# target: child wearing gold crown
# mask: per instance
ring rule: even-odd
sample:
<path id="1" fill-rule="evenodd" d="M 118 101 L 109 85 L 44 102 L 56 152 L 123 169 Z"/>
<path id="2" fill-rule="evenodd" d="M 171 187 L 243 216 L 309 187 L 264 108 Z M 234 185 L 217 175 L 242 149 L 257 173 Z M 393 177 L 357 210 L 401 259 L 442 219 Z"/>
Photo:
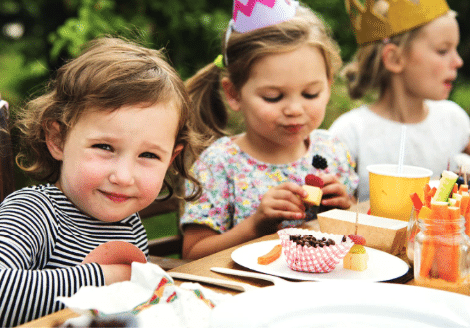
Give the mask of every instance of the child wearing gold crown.
<path id="1" fill-rule="evenodd" d="M 318 175 L 324 180 L 322 206 L 349 208 L 358 182 L 353 163 L 346 149 L 326 131 L 317 129 L 323 121 L 334 75 L 341 64 L 338 48 L 321 20 L 309 9 L 292 0 L 235 0 L 232 20 L 226 33 L 222 56 L 214 63 L 209 64 L 188 81 L 187 85 L 202 122 L 201 127 L 209 136 L 222 136 L 203 152 L 193 168 L 195 174 L 203 184 L 204 190 L 202 197 L 194 203 L 187 203 L 181 222 L 184 233 L 183 256 L 187 258 L 199 258 L 276 231 L 280 223 L 299 224 L 307 217 L 302 199 L 307 195 L 302 186 L 308 173 Z M 223 129 L 227 119 L 225 104 L 219 96 L 220 84 L 230 109 L 241 112 L 244 117 L 246 132 L 235 136 L 223 136 Z M 192 190 L 189 183 L 186 190 Z"/>
<path id="2" fill-rule="evenodd" d="M 369 199 L 369 179 L 366 167 L 371 164 L 395 164 L 399 162 L 399 154 L 402 126 L 406 126 L 406 136 L 404 164 L 429 168 L 436 175 L 447 169 L 458 170 L 454 157 L 461 152 L 470 153 L 470 120 L 465 111 L 455 103 L 447 100 L 457 73 L 463 62 L 456 49 L 459 42 L 459 30 L 455 12 L 450 10 L 445 0 L 378 0 L 367 0 L 364 7 L 356 0 L 347 0 L 346 2 L 359 46 L 357 53 L 353 61 L 345 67 L 344 71 L 348 84 L 350 96 L 354 99 L 360 99 L 368 90 L 378 90 L 378 100 L 372 104 L 362 106 L 340 116 L 330 127 L 330 131 L 346 143 L 357 163 L 357 168 L 360 178 L 358 193 L 359 200 Z"/>

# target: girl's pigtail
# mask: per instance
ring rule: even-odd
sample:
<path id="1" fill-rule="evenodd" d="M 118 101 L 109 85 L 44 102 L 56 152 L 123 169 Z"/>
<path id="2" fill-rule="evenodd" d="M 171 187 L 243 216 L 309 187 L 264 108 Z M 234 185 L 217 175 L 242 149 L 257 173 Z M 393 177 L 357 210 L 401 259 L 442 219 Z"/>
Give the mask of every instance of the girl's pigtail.
<path id="1" fill-rule="evenodd" d="M 228 113 L 220 91 L 220 79 L 221 69 L 211 62 L 210 64 L 201 69 L 192 77 L 186 81 L 186 86 L 194 107 L 196 116 L 196 129 L 209 143 L 220 137 L 227 135 L 225 130 L 228 120 Z"/>
<path id="2" fill-rule="evenodd" d="M 349 94 L 352 99 L 361 99 L 371 90 L 378 89 L 381 93 L 388 84 L 389 80 L 389 72 L 384 67 L 382 63 L 381 56 L 383 46 L 380 42 L 379 44 L 371 44 L 363 47 L 358 51 L 354 60 L 345 66 L 341 73 L 342 77 L 346 79 L 348 88 Z"/>
<path id="3" fill-rule="evenodd" d="M 342 77 L 346 80 L 347 85 L 349 94 L 352 99 L 361 99 L 366 93 L 370 87 L 372 76 L 367 72 L 360 72 L 359 67 L 357 61 L 350 63 L 345 66 L 341 73 Z"/>

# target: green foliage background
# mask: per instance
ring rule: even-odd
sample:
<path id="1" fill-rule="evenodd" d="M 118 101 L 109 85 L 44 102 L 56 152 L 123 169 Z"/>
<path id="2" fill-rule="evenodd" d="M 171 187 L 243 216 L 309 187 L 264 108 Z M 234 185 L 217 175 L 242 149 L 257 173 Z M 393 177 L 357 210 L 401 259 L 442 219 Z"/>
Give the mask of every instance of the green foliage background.
<path id="1" fill-rule="evenodd" d="M 67 60 L 76 56 L 85 42 L 103 34 L 120 35 L 136 40 L 154 48 L 165 48 L 169 59 L 184 79 L 190 76 L 217 56 L 220 51 L 221 36 L 231 16 L 233 0 L 0 0 L 0 28 L 11 22 L 21 22 L 25 28 L 25 34 L 19 39 L 10 38 L 2 33 L 0 37 L 0 92 L 3 98 L 10 102 L 13 112 L 27 100 L 41 92 L 45 83 L 58 67 Z M 343 60 L 349 61 L 357 47 L 350 27 L 343 0 L 305 0 L 303 2 L 319 13 L 333 31 L 333 35 L 341 47 Z M 461 42 L 459 51 L 465 61 L 470 62 L 470 24 L 467 18 L 470 13 L 470 1 L 448 0 L 450 7 L 458 12 L 458 18 L 461 30 Z M 328 128 L 336 117 L 359 104 L 350 100 L 342 82 L 338 81 L 334 87 L 326 118 L 321 127 Z M 470 88 L 467 83 L 470 78 L 470 65 L 466 64 L 460 71 L 451 99 L 470 112 Z M 243 127 L 239 118 L 233 117 L 231 122 L 234 131 L 240 131 Z"/>

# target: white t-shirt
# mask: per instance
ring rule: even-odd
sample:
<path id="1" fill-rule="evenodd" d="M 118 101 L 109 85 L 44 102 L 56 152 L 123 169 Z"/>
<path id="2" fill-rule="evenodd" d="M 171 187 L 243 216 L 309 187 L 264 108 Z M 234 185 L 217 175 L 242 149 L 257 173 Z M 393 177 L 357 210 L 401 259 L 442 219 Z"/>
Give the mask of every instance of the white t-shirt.
<path id="1" fill-rule="evenodd" d="M 439 176 L 450 165 L 449 169 L 454 171 L 459 170 L 454 158 L 456 154 L 461 153 L 469 142 L 470 134 L 470 120 L 468 114 L 454 102 L 446 100 L 440 101 L 434 101 L 426 100 L 430 112 L 424 121 L 414 124 L 406 124 L 406 138 L 404 164 L 428 168 L 433 171 L 433 176 Z M 368 106 L 361 106 L 342 115 L 333 123 L 329 130 L 334 135 L 344 142 L 348 147 L 357 165 L 356 169 L 360 177 L 358 192 L 359 201 L 367 200 L 369 196 L 369 178 L 366 166 L 373 164 L 393 164 L 398 163 L 400 146 L 401 130 L 403 124 L 383 118 L 371 111 Z"/>

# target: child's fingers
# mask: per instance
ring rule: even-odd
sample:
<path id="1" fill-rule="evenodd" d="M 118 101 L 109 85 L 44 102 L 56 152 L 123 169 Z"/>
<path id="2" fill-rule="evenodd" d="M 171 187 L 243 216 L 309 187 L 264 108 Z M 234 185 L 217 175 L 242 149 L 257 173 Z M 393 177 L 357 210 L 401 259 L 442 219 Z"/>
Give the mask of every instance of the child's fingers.
<path id="1" fill-rule="evenodd" d="M 345 186 L 341 184 L 336 176 L 330 174 L 328 175 L 323 175 L 322 178 L 325 184 L 323 188 L 322 187 L 323 196 L 321 204 L 324 206 L 347 209 L 351 206 L 351 202 Z"/>
<path id="2" fill-rule="evenodd" d="M 351 202 L 350 198 L 347 193 L 344 185 L 338 183 L 334 184 L 330 184 L 324 192 L 321 204 L 324 206 L 338 208 L 347 209 L 351 206 Z"/>
<path id="3" fill-rule="evenodd" d="M 293 204 L 296 206 L 296 210 L 304 211 L 306 210 L 305 205 L 304 201 L 303 203 L 303 198 L 307 197 L 305 196 L 299 196 L 299 195 L 288 192 L 282 200 L 285 200 L 289 202 L 290 203 L 289 205 Z M 292 210 L 291 208 L 285 209 L 287 208 L 282 208 L 285 210 Z"/>
<path id="4" fill-rule="evenodd" d="M 304 219 L 305 217 L 305 211 L 289 210 L 279 209 L 275 208 L 271 208 L 270 210 L 265 212 L 265 218 L 269 220 L 297 220 Z"/>
<path id="5" fill-rule="evenodd" d="M 290 192 L 286 191 L 280 191 L 274 194 L 265 196 L 261 202 L 260 207 L 270 208 L 275 210 L 293 212 L 305 212 L 305 207 L 304 203 L 300 199 L 300 198 Z"/>
<path id="6" fill-rule="evenodd" d="M 324 198 L 330 198 L 324 196 L 343 195 L 347 195 L 346 186 L 339 182 L 338 178 L 333 175 L 329 174 L 327 175 L 323 175 L 322 178 L 324 182 L 324 185 L 322 189 L 323 194 Z"/>
<path id="7" fill-rule="evenodd" d="M 324 186 L 322 189 L 323 195 L 325 198 L 329 198 L 326 196 L 342 195 L 346 196 L 347 195 L 346 188 L 345 186 L 338 182 Z"/>
<path id="8" fill-rule="evenodd" d="M 295 183 L 291 182 L 285 182 L 274 188 L 278 190 L 284 190 L 289 191 L 293 194 L 299 196 L 297 197 L 303 198 L 307 196 L 307 192 L 299 185 Z"/>
<path id="9" fill-rule="evenodd" d="M 270 189 L 263 197 L 263 199 L 271 198 L 281 200 L 287 200 L 299 206 L 303 206 L 302 199 L 307 196 L 307 192 L 300 186 L 293 183 L 284 183 Z"/>
<path id="10" fill-rule="evenodd" d="M 345 209 L 349 209 L 351 206 L 351 202 L 349 198 L 350 197 L 346 197 L 340 196 L 342 197 L 333 197 L 326 199 L 322 200 L 322 205 L 327 207 Z"/>
<path id="11" fill-rule="evenodd" d="M 299 219 L 303 218 L 305 210 L 305 206 L 300 197 L 295 194 L 291 191 L 286 189 L 273 188 L 265 194 L 261 201 L 258 211 L 262 217 L 269 217 L 270 219 L 281 218 L 290 218 Z"/>
<path id="12" fill-rule="evenodd" d="M 338 177 L 332 174 L 325 174 L 321 173 L 320 175 L 319 173 L 319 177 L 323 180 L 324 186 L 328 186 L 328 185 L 337 183 L 339 182 Z"/>
<path id="13" fill-rule="evenodd" d="M 291 182 L 287 182 L 270 189 L 263 197 L 257 211 L 258 216 L 263 221 L 297 220 L 305 218 L 305 206 L 302 200 L 302 198 L 306 197 L 307 192 L 300 186 Z"/>

